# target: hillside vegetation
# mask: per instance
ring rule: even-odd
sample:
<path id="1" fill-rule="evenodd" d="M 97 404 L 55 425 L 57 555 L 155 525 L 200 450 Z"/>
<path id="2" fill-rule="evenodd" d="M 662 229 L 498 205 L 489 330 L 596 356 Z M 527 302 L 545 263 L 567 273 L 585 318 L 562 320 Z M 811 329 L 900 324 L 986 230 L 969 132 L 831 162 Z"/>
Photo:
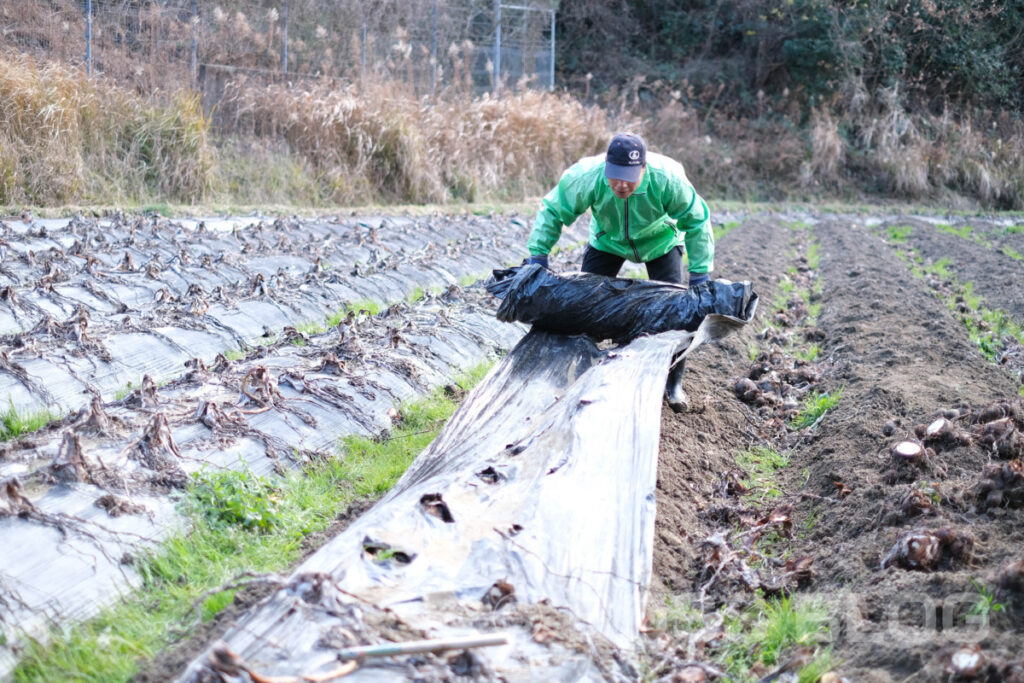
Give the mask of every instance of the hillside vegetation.
<path id="1" fill-rule="evenodd" d="M 80 35 L 81 10 L 67 5 L 63 26 L 51 29 L 38 7 L 20 17 L 3 10 L 12 40 L 0 59 L 0 205 L 11 207 L 77 204 L 132 205 L 167 203 L 269 204 L 299 206 L 499 200 L 540 194 L 579 156 L 599 152 L 611 131 L 628 127 L 646 134 L 653 148 L 681 159 L 705 196 L 746 200 L 938 201 L 956 208 L 1024 209 L 1024 32 L 1020 8 L 1010 3 L 953 0 L 868 3 L 824 0 L 726 1 L 564 0 L 557 11 L 558 92 L 544 93 L 509 84 L 497 95 L 479 93 L 467 79 L 448 80 L 431 96 L 423 94 L 423 52 L 410 49 L 401 25 L 394 28 L 403 61 L 393 69 L 281 83 L 245 72 L 243 67 L 275 68 L 276 13 L 264 30 L 254 21 L 238 41 L 264 48 L 231 50 L 225 23 L 218 25 L 216 57 L 241 70 L 217 86 L 215 107 L 208 92 L 193 92 L 176 71 L 161 79 L 155 39 L 103 42 L 104 74 L 85 80 L 70 36 Z M 307 51 L 334 35 L 293 8 L 292 40 Z M 468 75 L 471 41 L 443 48 L 439 72 Z M 140 3 L 136 28 L 142 38 L 156 34 L 159 3 Z M 340 22 L 352 2 L 309 9 L 327 26 Z M 245 1 L 218 4 L 214 15 L 239 20 Z M 339 35 L 350 53 L 352 37 Z"/>
<path id="2" fill-rule="evenodd" d="M 667 3 L 648 0 L 564 0 L 559 9 L 564 28 L 559 56 L 565 82 L 605 103 L 647 118 L 651 138 L 661 147 L 679 156 L 713 194 L 757 199 L 878 196 L 913 200 L 933 200 L 1017 209 L 1024 207 L 1024 131 L 1020 117 L 1024 101 L 1024 8 L 1019 3 L 959 0 L 885 0 L 881 2 L 822 0 L 676 0 Z"/>

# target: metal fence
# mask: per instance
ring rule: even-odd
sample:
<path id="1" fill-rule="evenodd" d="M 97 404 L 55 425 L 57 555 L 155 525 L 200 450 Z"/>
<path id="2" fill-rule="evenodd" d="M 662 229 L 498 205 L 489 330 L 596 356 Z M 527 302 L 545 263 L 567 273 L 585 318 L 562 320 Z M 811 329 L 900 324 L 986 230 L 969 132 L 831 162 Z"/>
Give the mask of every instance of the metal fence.
<path id="1" fill-rule="evenodd" d="M 77 0 L 74 4 L 38 3 L 35 21 L 49 27 L 51 50 L 71 61 L 83 60 L 87 71 L 129 82 L 141 92 L 190 87 L 215 100 L 225 81 L 239 74 L 273 83 L 310 78 L 331 78 L 349 82 L 370 77 L 391 79 L 407 84 L 417 94 L 435 94 L 449 87 L 482 91 L 524 87 L 554 88 L 555 0 L 525 0 L 515 3 L 492 0 L 224 0 L 216 4 L 203 0 Z"/>

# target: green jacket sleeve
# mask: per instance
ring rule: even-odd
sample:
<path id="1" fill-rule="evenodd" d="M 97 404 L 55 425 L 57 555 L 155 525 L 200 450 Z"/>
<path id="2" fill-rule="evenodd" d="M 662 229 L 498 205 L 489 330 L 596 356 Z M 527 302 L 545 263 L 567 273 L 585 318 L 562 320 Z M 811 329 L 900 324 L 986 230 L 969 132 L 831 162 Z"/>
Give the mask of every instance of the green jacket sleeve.
<path id="1" fill-rule="evenodd" d="M 714 251 L 714 240 L 709 211 L 705 202 L 689 183 L 681 179 L 675 179 L 671 186 L 666 203 L 666 213 L 677 222 L 677 228 L 683 232 L 690 273 L 709 273 L 713 269 Z"/>
<path id="2" fill-rule="evenodd" d="M 578 164 L 565 171 L 556 187 L 551 190 L 542 200 L 527 247 L 531 255 L 548 255 L 560 237 L 563 226 L 570 225 L 589 208 L 593 202 L 593 187 L 589 188 Z"/>

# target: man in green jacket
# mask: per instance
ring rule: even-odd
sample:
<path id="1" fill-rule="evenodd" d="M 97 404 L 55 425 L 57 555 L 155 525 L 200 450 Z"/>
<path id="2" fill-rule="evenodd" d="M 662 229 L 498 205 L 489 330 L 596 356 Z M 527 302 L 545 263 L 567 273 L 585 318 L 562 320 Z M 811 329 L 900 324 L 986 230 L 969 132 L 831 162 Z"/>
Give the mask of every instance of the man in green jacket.
<path id="1" fill-rule="evenodd" d="M 582 159 L 564 172 L 557 186 L 543 198 L 528 244 L 530 255 L 523 263 L 536 263 L 548 268 L 548 255 L 561 236 L 562 227 L 570 224 L 589 209 L 592 214 L 589 242 L 583 255 L 582 272 L 615 277 L 626 260 L 645 264 L 650 279 L 682 284 L 682 244 L 688 257 L 689 286 L 708 281 L 713 266 L 714 242 L 707 205 L 690 183 L 681 164 L 660 154 L 648 153 L 645 141 L 636 134 L 620 133 L 613 137 L 605 154 Z M 670 406 L 678 412 L 689 403 L 681 386 L 683 364 L 679 362 L 670 372 L 665 394 Z"/>
<path id="2" fill-rule="evenodd" d="M 544 197 L 528 242 L 529 262 L 548 266 L 547 256 L 560 237 L 563 226 L 571 224 L 590 208 L 592 215 L 589 243 L 583 257 L 581 271 L 615 277 L 626 260 L 645 264 L 650 279 L 682 284 L 681 247 L 684 243 L 689 261 L 689 282 L 691 286 L 707 281 L 713 266 L 714 244 L 707 205 L 690 183 L 681 164 L 660 154 L 648 153 L 644 140 L 638 135 L 623 133 L 613 136 L 606 154 L 582 159 L 565 171 L 556 187 Z"/>

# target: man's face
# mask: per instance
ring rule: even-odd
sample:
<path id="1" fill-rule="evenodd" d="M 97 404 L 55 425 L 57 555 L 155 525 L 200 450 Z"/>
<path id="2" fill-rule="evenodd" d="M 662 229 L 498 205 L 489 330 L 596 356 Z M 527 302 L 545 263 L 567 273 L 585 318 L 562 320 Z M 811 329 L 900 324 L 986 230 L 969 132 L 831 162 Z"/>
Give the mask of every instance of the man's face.
<path id="1" fill-rule="evenodd" d="M 646 167 L 644 167 L 637 181 L 633 182 L 610 178 L 606 178 L 607 181 L 614 194 L 621 199 L 625 199 L 632 195 L 642 182 Z"/>

